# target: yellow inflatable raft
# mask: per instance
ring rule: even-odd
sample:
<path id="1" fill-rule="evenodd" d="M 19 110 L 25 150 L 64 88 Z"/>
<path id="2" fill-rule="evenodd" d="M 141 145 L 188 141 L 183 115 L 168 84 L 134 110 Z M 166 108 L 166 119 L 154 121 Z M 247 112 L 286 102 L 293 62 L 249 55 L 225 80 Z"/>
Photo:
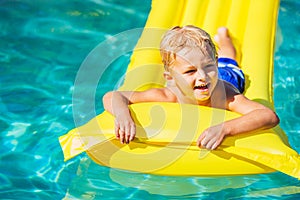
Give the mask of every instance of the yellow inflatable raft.
<path id="1" fill-rule="evenodd" d="M 170 103 L 143 103 L 131 105 L 130 107 L 137 125 L 137 138 L 128 145 L 119 143 L 114 136 L 114 119 L 109 113 L 104 112 L 83 126 L 73 129 L 67 134 L 59 138 L 66 161 L 84 151 L 97 163 L 114 168 L 153 174 L 168 175 L 226 175 L 253 174 L 273 172 L 277 170 L 300 179 L 300 159 L 298 153 L 290 148 L 286 137 L 280 127 L 256 133 L 243 134 L 226 138 L 220 147 L 212 151 L 197 148 L 195 142 L 201 132 L 210 126 L 239 116 L 234 113 L 222 110 L 199 106 Z M 272 95 L 273 55 L 275 32 L 279 0 L 165 0 L 153 0 L 150 13 L 142 35 L 132 55 L 123 85 L 119 90 L 142 90 L 154 87 L 160 87 L 165 84 L 162 76 L 163 68 L 158 49 L 162 34 L 168 29 L 176 25 L 184 25 L 191 24 L 201 27 L 214 36 L 218 27 L 223 26 L 228 27 L 236 45 L 240 51 L 239 56 L 240 64 L 247 78 L 245 95 L 249 98 L 273 108 Z"/>

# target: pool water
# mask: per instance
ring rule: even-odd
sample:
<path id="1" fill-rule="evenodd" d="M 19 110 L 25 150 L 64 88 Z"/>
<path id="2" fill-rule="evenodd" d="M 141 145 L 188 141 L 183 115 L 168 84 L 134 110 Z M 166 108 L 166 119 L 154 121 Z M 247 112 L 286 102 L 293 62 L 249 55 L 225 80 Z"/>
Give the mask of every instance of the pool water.
<path id="1" fill-rule="evenodd" d="M 300 199 L 300 181 L 279 172 L 269 174 L 242 176 L 218 177 L 175 177 L 157 176 L 119 171 L 97 165 L 83 154 L 67 162 L 63 161 L 62 152 L 57 138 L 75 126 L 84 123 L 103 110 L 101 98 L 105 92 L 116 88 L 129 60 L 130 52 L 115 60 L 101 78 L 97 86 L 95 110 L 91 112 L 73 113 L 74 105 L 87 105 L 88 101 L 73 98 L 74 84 L 78 70 L 86 56 L 99 44 L 114 35 L 130 29 L 143 27 L 150 9 L 151 0 L 85 0 L 61 1 L 24 0 L 20 1 L 2 0 L 0 4 L 0 106 L 0 142 L 0 199 L 192 199 Z M 299 55 L 300 49 L 300 3 L 296 0 L 281 0 L 276 41 L 274 84 L 274 92 L 275 108 L 281 120 L 281 126 L 288 136 L 291 146 L 300 153 L 300 79 Z"/>

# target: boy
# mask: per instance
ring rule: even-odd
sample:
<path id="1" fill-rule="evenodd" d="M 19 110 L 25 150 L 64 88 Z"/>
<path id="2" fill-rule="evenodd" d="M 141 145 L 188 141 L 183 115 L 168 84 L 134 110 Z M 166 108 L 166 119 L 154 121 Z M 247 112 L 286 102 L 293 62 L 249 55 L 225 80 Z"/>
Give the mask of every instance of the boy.
<path id="1" fill-rule="evenodd" d="M 216 149 L 220 144 L 225 136 L 238 134 L 258 130 L 271 128 L 277 125 L 279 122 L 277 115 L 270 109 L 256 102 L 247 99 L 242 93 L 244 89 L 244 77 L 235 60 L 236 56 L 236 52 L 226 27 L 219 28 L 215 39 L 219 47 L 218 55 L 212 41 L 208 33 L 197 27 L 191 25 L 182 27 L 175 27 L 167 32 L 162 39 L 160 46 L 161 55 L 165 68 L 164 76 L 167 82 L 166 87 L 162 88 L 155 88 L 140 92 L 134 91 L 118 91 L 108 92 L 103 98 L 104 108 L 115 116 L 115 129 L 116 137 L 123 143 L 128 143 L 134 139 L 136 129 L 127 105 L 140 102 L 173 102 L 193 104 L 218 108 L 225 109 L 242 114 L 242 116 L 207 129 L 200 135 L 197 141 L 197 145 L 209 149 Z"/>

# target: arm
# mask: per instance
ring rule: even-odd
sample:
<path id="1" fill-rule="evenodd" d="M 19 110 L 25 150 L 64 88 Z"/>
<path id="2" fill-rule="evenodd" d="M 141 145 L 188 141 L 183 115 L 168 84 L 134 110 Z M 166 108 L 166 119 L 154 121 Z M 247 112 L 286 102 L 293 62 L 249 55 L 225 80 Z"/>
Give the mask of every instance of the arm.
<path id="1" fill-rule="evenodd" d="M 275 126 L 279 123 L 279 119 L 275 113 L 270 109 L 256 102 L 252 101 L 248 99 L 243 95 L 239 94 L 240 95 L 235 95 L 233 101 L 229 103 L 228 108 L 230 110 L 242 114 L 242 116 L 232 120 L 227 121 L 223 123 L 209 128 L 204 131 L 200 136 L 197 141 L 197 146 L 203 146 L 209 149 L 215 149 L 222 141 L 225 136 L 230 135 L 235 135 L 248 132 L 262 130 L 271 128 Z"/>
<path id="2" fill-rule="evenodd" d="M 158 89 L 152 89 L 141 92 L 125 91 L 115 91 L 106 93 L 103 98 L 103 104 L 105 109 L 113 115 L 115 116 L 115 132 L 116 136 L 120 141 L 122 143 L 128 143 L 134 139 L 136 132 L 136 128 L 129 109 L 128 106 L 133 103 L 146 102 L 152 102 L 165 101 L 172 102 L 176 101 L 175 96 L 168 89 L 164 88 Z"/>
<path id="3" fill-rule="evenodd" d="M 111 113 L 111 114 L 115 116 L 115 130 L 116 138 L 119 139 L 122 144 L 125 142 L 128 143 L 134 139 L 136 128 L 133 120 L 132 119 L 128 106 L 130 102 L 129 98 L 132 92 L 124 92 L 112 91 L 114 92 L 109 92 L 104 95 L 103 100 L 104 109 Z"/>

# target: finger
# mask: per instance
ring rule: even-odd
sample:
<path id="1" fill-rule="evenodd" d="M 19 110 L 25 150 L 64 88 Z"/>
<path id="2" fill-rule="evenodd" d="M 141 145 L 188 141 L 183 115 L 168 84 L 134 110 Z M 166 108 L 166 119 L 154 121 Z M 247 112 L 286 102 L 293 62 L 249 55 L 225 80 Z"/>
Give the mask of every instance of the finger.
<path id="1" fill-rule="evenodd" d="M 124 129 L 123 131 L 120 127 L 119 132 L 120 141 L 123 145 L 124 143 L 124 141 L 125 137 L 124 139 L 125 134 L 124 133 Z"/>
<path id="2" fill-rule="evenodd" d="M 130 137 L 129 139 L 131 142 L 134 138 L 136 133 L 136 129 L 135 125 L 132 125 L 130 131 Z"/>
<path id="3" fill-rule="evenodd" d="M 125 135 L 125 141 L 127 145 L 129 142 L 130 133 L 130 129 L 127 127 L 126 126 Z"/>
<path id="4" fill-rule="evenodd" d="M 217 148 L 221 143 L 223 141 L 223 137 L 222 137 L 218 139 L 212 147 L 213 150 Z"/>
<path id="5" fill-rule="evenodd" d="M 201 146 L 206 147 L 208 142 L 210 141 L 210 137 L 207 131 L 206 131 L 202 134 L 204 134 L 204 137 L 201 142 Z"/>
<path id="6" fill-rule="evenodd" d="M 212 147 L 212 150 L 214 150 L 219 146 L 220 142 L 219 143 L 218 141 L 214 143 Z"/>
<path id="7" fill-rule="evenodd" d="M 115 135 L 118 140 L 120 136 L 119 131 L 119 127 L 116 123 L 115 126 Z"/>
<path id="8" fill-rule="evenodd" d="M 205 133 L 202 133 L 198 138 L 197 142 L 197 146 L 200 147 L 201 145 L 201 143 L 205 137 Z"/>
<path id="9" fill-rule="evenodd" d="M 215 143 L 215 141 L 216 140 L 212 139 L 208 141 L 205 147 L 208 149 L 212 149 L 212 148 Z"/>

